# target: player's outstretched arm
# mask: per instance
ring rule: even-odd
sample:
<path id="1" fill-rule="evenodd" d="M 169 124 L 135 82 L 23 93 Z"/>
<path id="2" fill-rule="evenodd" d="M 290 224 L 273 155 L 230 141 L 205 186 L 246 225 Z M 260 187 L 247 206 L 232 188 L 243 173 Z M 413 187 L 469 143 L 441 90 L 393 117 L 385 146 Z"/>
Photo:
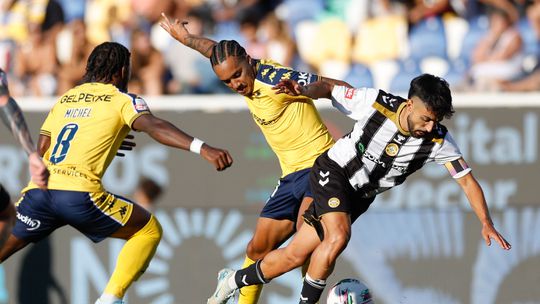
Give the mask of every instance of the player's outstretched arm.
<path id="1" fill-rule="evenodd" d="M 331 84 L 335 86 L 344 86 L 350 88 L 352 88 L 352 85 L 351 85 L 345 81 L 331 78 L 323 77 L 321 77 L 321 81 Z"/>
<path id="2" fill-rule="evenodd" d="M 282 79 L 279 83 L 275 85 L 272 89 L 276 90 L 277 94 L 283 93 L 292 96 L 298 96 L 302 95 L 313 99 L 326 98 L 331 98 L 331 93 L 334 87 L 334 84 L 328 82 L 322 81 L 317 81 L 305 86 L 300 85 L 295 80 L 287 79 Z"/>
<path id="3" fill-rule="evenodd" d="M 312 99 L 325 98 L 330 99 L 332 91 L 335 86 L 344 86 L 349 88 L 353 88 L 350 84 L 344 81 L 325 77 L 321 77 L 320 80 L 309 84 L 305 86 L 300 85 L 296 80 L 290 79 L 283 79 L 276 85 L 272 89 L 276 90 L 276 93 L 284 93 L 293 96 L 300 96 L 300 95 L 312 98 Z"/>
<path id="4" fill-rule="evenodd" d="M 471 172 L 462 177 L 455 180 L 461 187 L 465 193 L 473 210 L 482 224 L 482 235 L 487 245 L 491 246 L 491 239 L 494 239 L 504 250 L 510 250 L 511 246 L 499 232 L 494 227 L 483 192 L 479 184 L 472 174 Z"/>
<path id="5" fill-rule="evenodd" d="M 145 132 L 158 142 L 168 146 L 190 151 L 200 154 L 202 157 L 215 166 L 218 171 L 224 170 L 232 165 L 233 159 L 227 150 L 213 147 L 187 134 L 169 122 L 162 119 L 158 118 L 151 114 L 146 114 L 137 118 L 132 125 L 133 129 Z"/>
<path id="6" fill-rule="evenodd" d="M 212 49 L 216 42 L 208 38 L 204 37 L 197 36 L 190 34 L 185 25 L 189 22 L 183 21 L 181 22 L 177 19 L 171 22 L 171 21 L 163 12 L 162 15 L 163 20 L 159 23 L 161 27 L 171 35 L 175 39 L 184 45 L 193 49 L 201 53 L 201 54 L 209 59 L 212 53 Z"/>

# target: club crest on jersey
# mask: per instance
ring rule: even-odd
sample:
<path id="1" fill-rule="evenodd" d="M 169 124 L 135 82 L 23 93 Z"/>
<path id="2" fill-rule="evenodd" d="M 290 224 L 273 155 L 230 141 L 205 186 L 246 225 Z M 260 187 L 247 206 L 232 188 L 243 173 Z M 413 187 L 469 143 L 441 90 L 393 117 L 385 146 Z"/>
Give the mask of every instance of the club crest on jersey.
<path id="1" fill-rule="evenodd" d="M 329 207 L 334 208 L 338 207 L 340 204 L 340 200 L 338 198 L 334 197 L 333 197 L 328 200 L 328 205 Z"/>
<path id="2" fill-rule="evenodd" d="M 352 88 L 347 88 L 345 94 L 345 98 L 348 99 L 352 99 L 354 95 L 355 90 Z"/>
<path id="3" fill-rule="evenodd" d="M 398 145 L 394 143 L 391 143 L 386 146 L 385 151 L 387 155 L 392 156 L 392 157 L 397 155 L 399 151 L 399 147 Z"/>

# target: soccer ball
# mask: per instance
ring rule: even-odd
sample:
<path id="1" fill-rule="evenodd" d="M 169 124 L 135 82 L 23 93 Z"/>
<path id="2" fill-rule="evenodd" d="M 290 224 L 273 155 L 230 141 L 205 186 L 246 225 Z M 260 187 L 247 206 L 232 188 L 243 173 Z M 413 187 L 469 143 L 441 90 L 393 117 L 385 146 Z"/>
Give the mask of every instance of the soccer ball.
<path id="1" fill-rule="evenodd" d="M 340 281 L 333 286 L 329 292 L 327 298 L 327 304 L 374 304 L 371 294 L 367 286 L 363 283 L 356 279 L 348 278 Z"/>

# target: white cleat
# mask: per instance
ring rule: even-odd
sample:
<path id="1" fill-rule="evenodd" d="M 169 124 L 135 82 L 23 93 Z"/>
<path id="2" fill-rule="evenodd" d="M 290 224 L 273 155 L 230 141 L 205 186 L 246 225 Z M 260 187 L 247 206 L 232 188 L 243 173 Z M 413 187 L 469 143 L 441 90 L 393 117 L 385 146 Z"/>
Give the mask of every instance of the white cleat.
<path id="1" fill-rule="evenodd" d="M 240 289 L 236 289 L 233 293 L 233 294 L 228 300 L 226 303 L 227 304 L 237 304 L 239 300 L 240 293 Z"/>
<path id="2" fill-rule="evenodd" d="M 218 280 L 216 289 L 213 295 L 207 300 L 207 304 L 226 304 L 229 299 L 233 296 L 236 289 L 230 287 L 228 283 L 229 278 L 231 278 L 235 273 L 235 271 L 231 269 L 225 268 L 220 270 L 218 274 L 217 280 Z"/>

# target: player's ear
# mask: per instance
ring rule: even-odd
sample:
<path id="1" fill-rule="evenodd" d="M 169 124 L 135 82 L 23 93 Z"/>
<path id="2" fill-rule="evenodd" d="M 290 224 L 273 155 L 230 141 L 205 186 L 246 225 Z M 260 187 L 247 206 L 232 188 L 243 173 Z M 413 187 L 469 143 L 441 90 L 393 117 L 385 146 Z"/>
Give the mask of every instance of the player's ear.
<path id="1" fill-rule="evenodd" d="M 406 105 L 410 107 L 412 107 L 414 102 L 413 103 L 412 97 L 410 100 L 409 98 L 406 102 Z"/>
<path id="2" fill-rule="evenodd" d="M 129 80 L 131 76 L 131 70 L 130 66 L 123 66 L 120 71 L 120 75 L 119 75 L 121 79 L 127 79 L 129 82 Z"/>
<path id="3" fill-rule="evenodd" d="M 410 111 L 412 111 L 414 102 L 412 99 L 412 98 L 408 99 L 407 98 L 406 104 L 406 108 Z"/>

